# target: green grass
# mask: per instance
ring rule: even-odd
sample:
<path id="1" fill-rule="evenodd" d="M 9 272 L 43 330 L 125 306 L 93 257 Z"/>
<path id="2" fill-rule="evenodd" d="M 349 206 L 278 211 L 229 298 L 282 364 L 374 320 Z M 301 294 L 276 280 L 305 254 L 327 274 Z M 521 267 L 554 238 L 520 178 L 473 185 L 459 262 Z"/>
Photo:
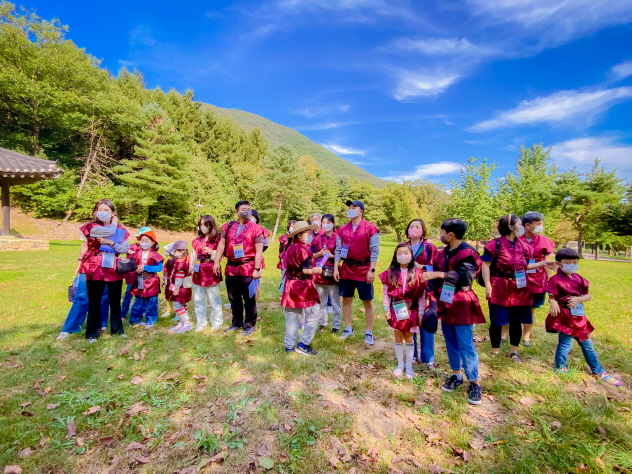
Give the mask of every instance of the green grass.
<path id="1" fill-rule="evenodd" d="M 259 329 L 251 339 L 221 333 L 169 335 L 170 320 L 161 319 L 153 332 L 125 327 L 129 339 L 106 336 L 92 346 L 79 334 L 61 342 L 54 341 L 69 308 L 66 297 L 78 253 L 78 242 L 52 242 L 50 252 L 0 253 L 0 394 L 0 466 L 19 464 L 25 473 L 68 472 L 86 473 L 119 472 L 172 473 L 193 465 L 201 472 L 242 472 L 261 469 L 259 459 L 268 458 L 274 462 L 273 473 L 347 472 L 353 466 L 360 472 L 428 472 L 432 465 L 464 473 L 632 472 L 631 391 L 607 386 L 590 378 L 578 348 L 572 350 L 569 373 L 559 376 L 550 371 L 557 337 L 542 330 L 544 312 L 539 310 L 532 348 L 521 350 L 525 363 L 517 366 L 505 357 L 490 358 L 488 342 L 477 343 L 486 398 L 480 408 L 467 405 L 464 393 L 443 394 L 439 387 L 448 368 L 442 336 L 435 339 L 439 372 L 433 375 L 415 366 L 421 375 L 412 381 L 394 380 L 390 374 L 394 364 L 391 335 L 382 316 L 376 323 L 376 347 L 366 349 L 359 335 L 345 343 L 324 331 L 313 340 L 319 356 L 311 358 L 283 353 L 284 318 L 278 303 L 278 270 L 269 269 L 263 277 Z M 632 374 L 632 266 L 626 263 L 581 261 L 581 273 L 590 280 L 594 298 L 586 307 L 596 328 L 594 338 L 602 366 L 629 382 Z M 384 269 L 395 244 L 384 241 L 379 268 Z M 356 333 L 363 333 L 362 313 L 355 307 Z M 67 438 L 67 424 L 77 423 L 77 435 Z M 126 450 L 132 442 L 143 444 L 142 450 Z M 529 407 L 519 401 L 525 396 L 535 402 Z M 32 448 L 29 457 L 18 457 L 24 448 Z M 139 375 L 144 381 L 136 386 L 129 381 Z M 130 414 L 130 408 L 141 402 L 139 413 Z M 551 427 L 553 420 L 562 423 L 558 430 Z M 88 414 L 89 407 L 100 406 L 96 413 Z M 476 333 L 486 335 L 483 324 Z"/>

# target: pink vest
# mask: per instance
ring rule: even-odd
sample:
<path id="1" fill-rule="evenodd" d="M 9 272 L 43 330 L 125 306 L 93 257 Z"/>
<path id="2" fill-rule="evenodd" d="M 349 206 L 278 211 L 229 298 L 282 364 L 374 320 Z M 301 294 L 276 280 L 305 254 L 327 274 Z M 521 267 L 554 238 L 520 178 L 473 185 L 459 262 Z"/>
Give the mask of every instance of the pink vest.
<path id="1" fill-rule="evenodd" d="M 351 222 L 344 225 L 337 229 L 337 234 L 341 239 L 343 246 L 348 245 L 349 247 L 347 257 L 343 260 L 343 264 L 340 268 L 340 279 L 362 281 L 366 281 L 366 275 L 370 268 L 370 251 L 369 246 L 371 237 L 379 232 L 375 225 L 362 219 L 354 232 Z"/>
<path id="2" fill-rule="evenodd" d="M 316 235 L 312 242 L 312 246 L 316 254 L 325 248 L 329 249 L 332 256 L 326 263 L 324 266 L 333 267 L 334 263 L 333 254 L 334 256 L 337 237 L 337 233 L 333 232 L 330 238 L 324 233 Z M 316 284 L 331 285 L 335 285 L 338 283 L 332 278 L 324 278 L 321 273 L 316 275 L 314 275 L 314 281 Z"/>
<path id="3" fill-rule="evenodd" d="M 418 251 L 418 253 L 415 258 L 415 262 L 421 265 L 431 265 L 438 252 L 438 250 L 436 246 L 428 241 L 429 240 L 424 239 L 421 244 L 421 247 Z M 408 241 L 409 246 L 411 241 Z"/>
<path id="4" fill-rule="evenodd" d="M 255 239 L 259 236 L 263 234 L 263 230 L 259 225 L 249 221 L 244 224 L 244 228 L 239 235 L 236 235 L 239 225 L 239 221 L 233 221 L 229 223 L 225 223 L 222 227 L 223 233 L 226 237 L 225 255 L 227 260 L 225 271 L 226 276 L 235 276 L 239 275 L 248 276 L 252 276 L 254 271 L 255 265 L 254 261 L 256 253 L 255 244 Z M 243 245 L 244 257 L 237 260 L 234 255 L 234 246 L 239 244 Z"/>
<path id="5" fill-rule="evenodd" d="M 546 256 L 553 253 L 555 248 L 555 243 L 547 237 L 540 235 L 534 235 L 531 241 L 529 243 L 524 235 L 518 238 L 524 243 L 532 248 L 532 259 L 538 262 L 545 260 Z M 536 273 L 527 273 L 530 287 L 533 293 L 544 293 L 547 282 L 547 275 L 544 268 L 539 268 L 533 271 Z"/>
<path id="6" fill-rule="evenodd" d="M 307 259 L 311 259 L 312 253 L 308 245 L 299 242 L 293 242 L 283 254 L 283 265 L 286 269 L 285 278 L 285 283 L 281 303 L 282 306 L 292 308 L 304 308 L 313 306 L 319 303 L 320 299 L 313 280 L 312 275 L 307 275 L 302 272 L 301 264 Z"/>
<path id="7" fill-rule="evenodd" d="M 157 274 L 152 274 L 147 278 L 143 278 L 143 288 L 142 290 L 138 288 L 138 275 L 140 274 L 134 272 L 135 276 L 132 286 L 131 292 L 133 296 L 147 297 L 151 297 L 160 293 L 160 279 Z M 144 265 L 153 266 L 163 262 L 164 259 L 162 255 L 150 248 L 146 264 Z M 138 266 L 143 265 L 142 260 L 142 250 L 138 250 L 132 257 Z"/>
<path id="8" fill-rule="evenodd" d="M 196 254 L 198 260 L 200 261 L 199 270 L 193 273 L 193 283 L 200 286 L 205 287 L 216 285 L 222 281 L 221 270 L 219 275 L 216 276 L 214 272 L 214 262 L 210 259 L 211 251 L 216 250 L 219 244 L 219 238 L 214 242 L 210 243 L 206 237 L 198 237 L 192 241 L 192 247 Z M 203 252 L 206 249 L 208 253 Z"/>
<path id="9" fill-rule="evenodd" d="M 514 247 L 506 237 L 502 236 L 498 239 L 500 242 L 500 248 L 497 256 L 496 253 L 496 239 L 492 240 L 485 245 L 485 249 L 493 259 L 490 270 L 491 274 L 490 278 L 492 287 L 492 297 L 490 302 L 494 304 L 506 307 L 525 306 L 531 306 L 533 301 L 533 293 L 528 283 L 525 288 L 517 288 L 516 281 L 514 277 L 516 271 L 525 271 L 532 254 L 531 247 L 517 238 Z"/>
<path id="10" fill-rule="evenodd" d="M 124 276 L 117 273 L 116 266 L 119 254 L 115 254 L 114 264 L 114 268 L 102 268 L 102 256 L 100 252 L 101 245 L 98 239 L 90 237 L 90 230 L 95 227 L 100 225 L 94 222 L 90 222 L 79 228 L 87 240 L 88 249 L 82 259 L 80 272 L 86 274 L 86 280 L 106 281 L 116 281 L 124 279 Z M 129 239 L 130 234 L 120 223 L 117 227 L 117 232 L 120 236 L 121 243 Z"/>
<path id="11" fill-rule="evenodd" d="M 178 295 L 173 294 L 171 290 L 171 284 L 175 285 L 176 277 L 176 273 L 180 271 L 184 273 L 184 276 L 188 276 L 190 268 L 189 263 L 189 256 L 183 260 L 181 262 L 174 258 L 169 259 L 164 266 L 163 274 L 166 280 L 165 291 L 165 296 L 168 301 L 173 301 L 185 305 L 192 300 L 192 289 L 188 288 L 180 287 Z"/>
<path id="12" fill-rule="evenodd" d="M 559 314 L 555 317 L 548 315 L 545 324 L 548 331 L 552 329 L 571 336 L 576 337 L 583 341 L 589 339 L 590 335 L 595 328 L 586 317 L 579 317 L 573 316 L 566 300 L 570 296 L 582 296 L 588 294 L 589 290 L 589 282 L 578 274 L 573 274 L 572 278 L 560 270 L 547 282 L 546 291 L 558 302 L 560 309 Z"/>

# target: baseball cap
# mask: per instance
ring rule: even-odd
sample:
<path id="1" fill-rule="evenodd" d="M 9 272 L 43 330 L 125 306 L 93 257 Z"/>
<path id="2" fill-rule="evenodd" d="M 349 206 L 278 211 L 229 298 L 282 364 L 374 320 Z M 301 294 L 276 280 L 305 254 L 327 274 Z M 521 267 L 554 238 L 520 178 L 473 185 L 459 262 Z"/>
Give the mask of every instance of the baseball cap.
<path id="1" fill-rule="evenodd" d="M 358 200 L 354 200 L 354 201 L 349 200 L 344 203 L 348 206 L 354 205 L 361 208 L 363 212 L 365 209 L 364 210 L 364 205 L 362 202 Z"/>

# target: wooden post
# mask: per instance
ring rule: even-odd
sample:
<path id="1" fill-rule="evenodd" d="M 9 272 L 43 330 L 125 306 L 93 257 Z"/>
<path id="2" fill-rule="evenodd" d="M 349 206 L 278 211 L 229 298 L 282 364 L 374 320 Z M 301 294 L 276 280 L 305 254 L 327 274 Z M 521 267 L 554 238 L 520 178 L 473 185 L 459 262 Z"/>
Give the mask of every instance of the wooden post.
<path id="1" fill-rule="evenodd" d="M 0 180 L 1 195 L 2 211 L 2 236 L 10 236 L 10 187 L 9 178 L 1 179 Z"/>

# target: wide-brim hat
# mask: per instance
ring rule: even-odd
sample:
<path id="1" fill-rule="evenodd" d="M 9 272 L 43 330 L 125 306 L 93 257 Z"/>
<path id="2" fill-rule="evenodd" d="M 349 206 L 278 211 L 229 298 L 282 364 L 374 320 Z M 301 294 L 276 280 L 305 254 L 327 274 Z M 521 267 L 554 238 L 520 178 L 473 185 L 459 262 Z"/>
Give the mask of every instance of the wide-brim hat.
<path id="1" fill-rule="evenodd" d="M 158 242 L 156 234 L 153 230 L 149 230 L 145 232 L 144 232 L 138 236 L 139 241 L 143 236 L 146 236 L 150 238 L 155 242 Z"/>
<path id="2" fill-rule="evenodd" d="M 172 245 L 171 252 L 172 252 L 176 250 L 188 250 L 188 244 L 186 241 L 182 240 L 177 240 L 179 241 L 174 242 L 173 247 Z"/>
<path id="3" fill-rule="evenodd" d="M 293 226 L 293 232 L 289 233 L 288 236 L 292 238 L 298 234 L 307 230 L 316 230 L 320 227 L 317 225 L 311 225 L 309 224 L 305 221 L 297 221 Z"/>

